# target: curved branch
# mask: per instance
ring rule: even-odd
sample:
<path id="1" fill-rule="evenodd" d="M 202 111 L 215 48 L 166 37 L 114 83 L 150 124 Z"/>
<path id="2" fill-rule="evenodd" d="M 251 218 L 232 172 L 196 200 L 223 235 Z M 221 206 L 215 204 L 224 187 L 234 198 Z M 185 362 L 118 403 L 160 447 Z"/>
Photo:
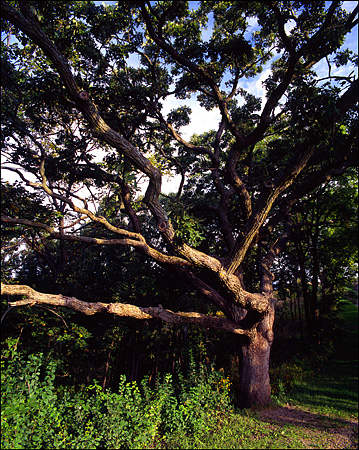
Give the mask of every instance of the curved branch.
<path id="1" fill-rule="evenodd" d="M 200 154 L 206 154 L 210 157 L 213 158 L 213 154 L 210 149 L 204 146 L 197 146 L 189 142 L 182 138 L 182 137 L 174 128 L 163 116 L 159 110 L 155 110 L 155 113 L 160 122 L 164 125 L 172 137 L 186 148 Z"/>
<path id="2" fill-rule="evenodd" d="M 290 194 L 286 198 L 284 202 L 280 204 L 280 208 L 276 214 L 268 220 L 268 222 L 263 226 L 261 228 L 258 235 L 258 239 L 262 239 L 271 233 L 276 226 L 284 219 L 288 216 L 295 203 L 301 198 L 308 194 L 320 185 L 329 181 L 334 176 L 338 176 L 343 174 L 347 168 L 351 165 L 357 164 L 357 154 L 353 152 L 349 153 L 342 154 L 342 158 L 331 163 L 314 173 L 301 184 Z"/>
<path id="3" fill-rule="evenodd" d="M 268 2 L 270 7 L 273 11 L 275 15 L 277 22 L 278 26 L 278 30 L 280 37 L 281 37 L 285 47 L 290 55 L 295 55 L 295 50 L 289 37 L 286 33 L 285 30 L 285 22 L 284 17 L 283 17 L 279 8 L 275 2 L 269 1 L 271 2 Z"/>
<path id="4" fill-rule="evenodd" d="M 243 329 L 231 320 L 219 317 L 209 316 L 200 313 L 192 312 L 175 312 L 165 309 L 160 305 L 157 307 L 138 307 L 134 305 L 119 303 L 106 303 L 98 302 L 92 303 L 59 294 L 46 294 L 38 292 L 26 285 L 9 285 L 1 284 L 1 294 L 14 296 L 19 294 L 27 298 L 9 303 L 10 307 L 40 304 L 44 304 L 69 308 L 87 315 L 106 312 L 112 314 L 122 317 L 129 317 L 142 320 L 159 319 L 167 323 L 174 324 L 195 324 L 200 327 L 209 328 L 221 329 L 231 333 L 242 335 L 246 335 L 250 337 L 256 332 L 252 329 Z"/>
<path id="5" fill-rule="evenodd" d="M 84 177 L 95 178 L 103 181 L 116 183 L 120 186 L 122 199 L 124 204 L 125 209 L 130 219 L 134 229 L 136 233 L 141 233 L 141 227 L 140 222 L 136 213 L 132 206 L 131 202 L 131 198 L 130 191 L 128 184 L 117 174 L 113 175 L 113 174 L 107 172 L 100 167 L 96 164 L 91 162 L 88 158 L 84 156 L 84 161 L 86 162 L 86 166 L 78 166 L 74 168 L 70 168 L 69 171 L 74 174 L 76 174 L 77 180 L 79 176 Z M 80 173 L 75 169 L 80 169 Z"/>
<path id="6" fill-rule="evenodd" d="M 119 176 L 109 174 L 91 163 L 87 163 L 93 168 L 94 166 L 99 173 L 100 171 L 101 179 L 119 183 L 121 187 L 124 203 L 128 214 L 134 226 L 136 233 L 131 233 L 126 230 L 115 227 L 107 221 L 104 217 L 95 215 L 87 209 L 87 200 L 83 199 L 75 194 L 71 193 L 71 197 L 77 198 L 83 202 L 84 208 L 77 207 L 70 198 L 55 193 L 47 184 L 47 180 L 45 172 L 45 166 L 46 152 L 42 144 L 37 141 L 31 134 L 26 131 L 26 133 L 39 148 L 41 152 L 41 157 L 39 167 L 39 171 L 42 182 L 40 183 L 34 183 L 27 180 L 20 170 L 7 167 L 3 168 L 17 173 L 24 182 L 30 187 L 43 189 L 54 201 L 59 200 L 68 205 L 72 208 L 72 210 L 88 217 L 93 221 L 100 223 L 112 232 L 119 234 L 124 234 L 130 237 L 140 238 L 140 225 L 137 216 L 131 205 L 130 200 L 129 188 Z"/>
<path id="7" fill-rule="evenodd" d="M 117 229 L 119 234 L 123 234 L 126 238 L 122 239 L 106 239 L 83 236 L 80 236 L 56 232 L 53 228 L 45 224 L 25 219 L 13 218 L 5 216 L 1 216 L 1 220 L 6 223 L 20 224 L 21 225 L 43 229 L 49 233 L 52 238 L 78 242 L 83 242 L 92 245 L 105 245 L 109 246 L 116 245 L 122 245 L 131 246 L 141 251 L 155 260 L 160 263 L 167 264 L 175 264 L 181 266 L 191 266 L 191 263 L 181 258 L 164 254 L 148 245 L 142 235 L 135 233 L 129 232 L 126 230 Z"/>

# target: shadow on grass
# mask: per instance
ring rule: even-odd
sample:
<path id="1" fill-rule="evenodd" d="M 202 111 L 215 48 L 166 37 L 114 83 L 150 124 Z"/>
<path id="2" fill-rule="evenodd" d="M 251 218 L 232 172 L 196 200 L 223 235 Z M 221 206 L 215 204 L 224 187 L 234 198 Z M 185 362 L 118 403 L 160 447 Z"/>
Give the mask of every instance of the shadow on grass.
<path id="1" fill-rule="evenodd" d="M 303 428 L 328 432 L 331 434 L 338 434 L 342 435 L 344 427 L 350 429 L 350 434 L 354 434 L 357 427 L 356 423 L 352 421 L 344 419 L 328 417 L 328 416 L 317 413 L 304 411 L 296 408 L 283 406 L 284 407 L 277 407 L 262 411 L 260 414 L 261 421 L 275 425 L 290 425 Z"/>
<path id="2" fill-rule="evenodd" d="M 335 348 L 331 359 L 326 363 L 321 372 L 297 384 L 287 399 L 290 405 L 270 408 L 259 413 L 260 420 L 272 426 L 288 427 L 294 431 L 301 430 L 306 436 L 300 442 L 307 448 L 313 448 L 312 444 L 317 448 L 357 448 L 358 438 L 358 328 L 357 320 L 358 316 L 358 309 L 349 304 L 345 305 L 346 323 L 351 322 L 345 334 L 335 342 Z"/>
<path id="3" fill-rule="evenodd" d="M 323 380 L 323 384 L 315 383 L 303 383 L 295 389 L 295 393 L 292 393 L 290 400 L 297 404 L 301 404 L 310 407 L 329 409 L 338 414 L 345 414 L 356 415 L 358 412 L 357 406 L 358 402 L 358 391 L 352 388 L 352 384 L 357 383 L 358 378 L 353 376 L 352 382 L 347 386 L 339 381 L 331 380 Z"/>
<path id="4" fill-rule="evenodd" d="M 342 305 L 342 315 L 347 327 L 345 333 L 341 338 L 334 341 L 335 346 L 333 356 L 325 365 L 322 369 L 321 373 L 308 379 L 296 386 L 290 396 L 291 403 L 303 406 L 307 409 L 314 410 L 313 413 L 332 413 L 336 415 L 340 415 L 343 419 L 350 417 L 357 417 L 358 411 L 358 308 L 350 303 Z"/>
<path id="5" fill-rule="evenodd" d="M 323 414 L 310 411 L 305 411 L 301 409 L 288 406 L 271 408 L 260 413 L 260 419 L 263 424 L 272 427 L 281 427 L 288 437 L 281 447 L 279 440 L 276 448 L 312 448 L 345 449 L 357 449 L 358 443 L 358 425 L 356 421 L 330 417 Z M 293 444 L 297 444 L 297 447 L 292 447 Z"/>

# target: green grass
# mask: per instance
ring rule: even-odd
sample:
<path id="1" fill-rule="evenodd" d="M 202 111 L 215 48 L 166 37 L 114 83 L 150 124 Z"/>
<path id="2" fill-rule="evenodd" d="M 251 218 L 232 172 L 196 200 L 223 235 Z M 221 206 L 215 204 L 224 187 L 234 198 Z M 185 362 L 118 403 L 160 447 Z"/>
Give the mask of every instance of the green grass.
<path id="1" fill-rule="evenodd" d="M 208 448 L 219 449 L 261 449 L 265 448 L 269 449 L 286 448 L 305 448 L 301 440 L 301 436 L 293 427 L 287 426 L 263 424 L 261 420 L 257 418 L 255 413 L 249 413 L 247 417 L 241 412 L 226 419 L 226 420 L 219 429 L 209 435 L 203 437 L 202 441 L 197 440 L 196 443 L 190 439 L 182 446 L 176 448 L 193 448 L 204 449 Z M 183 440 L 180 444 L 183 445 Z"/>
<path id="2" fill-rule="evenodd" d="M 298 384 L 290 397 L 291 402 L 301 405 L 315 411 L 319 411 L 329 413 L 344 418 L 358 418 L 358 308 L 352 304 L 347 302 L 341 304 L 340 313 L 345 323 L 346 331 L 335 343 L 334 352 L 331 358 L 320 373 Z"/>

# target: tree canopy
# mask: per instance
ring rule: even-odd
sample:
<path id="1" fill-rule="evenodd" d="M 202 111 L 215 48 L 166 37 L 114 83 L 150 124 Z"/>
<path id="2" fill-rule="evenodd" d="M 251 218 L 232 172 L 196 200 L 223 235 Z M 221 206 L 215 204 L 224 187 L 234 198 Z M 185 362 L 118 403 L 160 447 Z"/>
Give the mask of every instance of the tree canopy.
<path id="1" fill-rule="evenodd" d="M 156 317 L 171 323 L 194 323 L 204 327 L 221 328 L 246 337 L 259 348 L 265 340 L 270 347 L 273 337 L 274 303 L 271 267 L 297 227 L 291 215 L 299 201 L 357 165 L 357 56 L 342 44 L 357 24 L 357 8 L 347 13 L 341 2 L 229 2 L 225 1 L 169 2 L 122 1 L 113 6 L 90 1 L 64 2 L 2 1 L 2 148 L 6 169 L 16 173 L 20 182 L 3 186 L 2 221 L 7 243 L 18 233 L 41 255 L 43 263 L 57 273 L 69 262 L 71 249 L 110 246 L 130 247 L 183 280 L 223 313 L 223 317 L 194 312 L 171 311 L 160 305 L 147 307 L 107 301 L 90 303 L 55 292 L 40 295 L 27 286 L 3 285 L 1 292 L 28 296 L 14 305 L 41 302 L 71 307 L 89 314 L 100 311 L 140 318 Z M 185 101 L 219 113 L 218 127 L 186 137 L 183 128 L 191 122 L 191 109 Z M 162 193 L 162 179 L 170 175 L 180 179 L 177 193 Z M 60 255 L 56 263 L 46 256 L 45 247 L 53 238 L 60 241 Z M 266 97 L 255 97 L 249 80 L 257 80 L 261 73 Z M 179 106 L 164 114 L 167 104 L 182 100 Z M 145 192 L 140 190 L 145 179 Z"/>

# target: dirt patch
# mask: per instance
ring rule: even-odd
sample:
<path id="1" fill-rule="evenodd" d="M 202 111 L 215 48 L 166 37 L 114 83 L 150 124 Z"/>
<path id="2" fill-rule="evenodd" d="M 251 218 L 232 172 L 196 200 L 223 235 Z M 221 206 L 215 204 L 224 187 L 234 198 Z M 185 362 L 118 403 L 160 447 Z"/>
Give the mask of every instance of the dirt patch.
<path id="1" fill-rule="evenodd" d="M 303 429 L 302 443 L 308 448 L 337 449 L 358 449 L 358 421 L 354 419 L 345 419 L 337 418 L 303 409 L 297 406 L 289 406 L 271 408 L 261 411 L 259 414 L 260 419 L 264 422 L 276 425 L 281 425 L 294 426 Z"/>

